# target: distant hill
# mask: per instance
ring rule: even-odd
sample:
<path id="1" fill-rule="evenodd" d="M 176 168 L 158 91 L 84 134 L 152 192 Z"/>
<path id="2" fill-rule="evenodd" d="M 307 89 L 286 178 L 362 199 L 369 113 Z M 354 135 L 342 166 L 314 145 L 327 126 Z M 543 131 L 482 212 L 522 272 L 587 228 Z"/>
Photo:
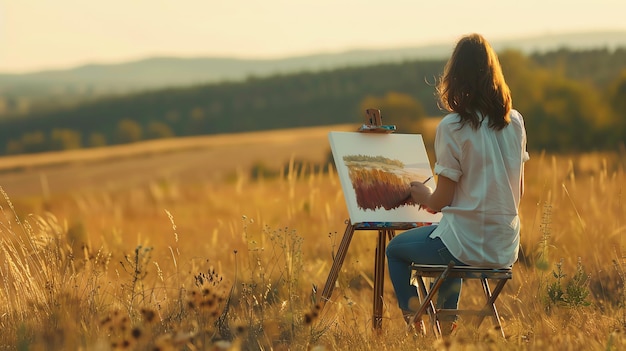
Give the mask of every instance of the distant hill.
<path id="1" fill-rule="evenodd" d="M 239 81 L 251 76 L 260 77 L 306 71 L 319 71 L 351 66 L 363 66 L 381 63 L 392 63 L 420 59 L 440 59 L 449 55 L 454 43 L 441 44 L 382 50 L 355 50 L 343 52 L 264 60 L 206 57 L 192 58 L 158 57 L 118 64 L 91 64 L 67 70 L 55 70 L 18 74 L 0 74 L 0 96 L 13 98 L 23 96 L 96 96 L 104 94 L 116 94 L 168 87 L 185 86 L 228 81 Z M 515 49 L 527 54 L 565 48 L 576 50 L 581 49 L 626 47 L 626 31 L 622 32 L 607 32 L 556 34 L 497 41 L 492 43 L 496 50 Z"/>
<path id="2" fill-rule="evenodd" d="M 407 61 L 397 63 L 386 63 L 330 69 L 319 72 L 302 72 L 211 84 L 158 89 L 119 96 L 102 97 L 93 101 L 76 102 L 70 105 L 57 104 L 26 113 L 7 115 L 0 119 L 0 154 L 18 154 L 122 144 L 151 139 L 219 134 L 361 122 L 364 108 L 375 106 L 383 110 L 386 123 L 398 125 L 398 131 L 409 132 L 418 129 L 419 116 L 440 116 L 443 112 L 437 102 L 434 84 L 443 71 L 446 58 Z M 622 100 L 626 99 L 620 88 L 626 81 L 626 46 L 612 50 L 601 48 L 583 50 L 561 49 L 527 55 L 516 51 L 501 52 L 500 59 L 507 81 L 513 92 L 516 107 L 525 112 L 527 125 L 532 129 L 532 146 L 538 149 L 561 150 L 601 149 L 613 147 L 624 140 Z"/>

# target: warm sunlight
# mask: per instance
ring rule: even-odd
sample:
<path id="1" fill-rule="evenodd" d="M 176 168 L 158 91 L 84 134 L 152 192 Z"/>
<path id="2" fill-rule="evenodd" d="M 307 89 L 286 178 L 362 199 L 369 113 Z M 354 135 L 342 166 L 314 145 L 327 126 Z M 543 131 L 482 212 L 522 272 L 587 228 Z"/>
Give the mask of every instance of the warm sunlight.
<path id="1" fill-rule="evenodd" d="M 430 1 L 391 0 L 387 1 L 293 1 L 277 0 L 257 1 L 243 0 L 221 1 L 186 0 L 182 1 L 114 0 L 99 3 L 71 0 L 48 1 L 44 0 L 20 1 L 0 0 L 0 73 L 14 73 L 45 69 L 64 68 L 90 63 L 115 63 L 155 56 L 231 56 L 249 58 L 272 58 L 362 48 L 393 48 L 439 43 L 451 44 L 458 37 L 469 32 L 480 32 L 491 40 L 572 32 L 625 30 L 626 2 L 619 0 L 575 1 L 546 1 L 534 0 L 519 2 L 489 0 L 477 2 L 454 0 Z"/>
<path id="2" fill-rule="evenodd" d="M 626 351 L 626 237 L 624 189 L 626 177 L 626 0 L 529 0 L 525 1 L 465 0 L 0 0 L 0 350 L 232 350 L 389 350 Z"/>

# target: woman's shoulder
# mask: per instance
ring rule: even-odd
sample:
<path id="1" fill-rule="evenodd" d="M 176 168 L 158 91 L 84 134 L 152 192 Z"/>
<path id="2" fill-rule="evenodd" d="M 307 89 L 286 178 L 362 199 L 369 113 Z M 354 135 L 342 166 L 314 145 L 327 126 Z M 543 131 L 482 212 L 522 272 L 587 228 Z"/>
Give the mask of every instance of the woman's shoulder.
<path id="1" fill-rule="evenodd" d="M 521 121 L 523 124 L 523 117 L 521 113 L 517 110 L 513 109 L 511 109 L 509 114 L 510 118 L 512 121 L 514 120 Z"/>
<path id="2" fill-rule="evenodd" d="M 442 118 L 439 124 L 442 125 L 447 125 L 459 123 L 461 120 L 461 118 L 459 114 L 455 112 L 450 112 L 452 113 L 449 113 Z"/>
<path id="3" fill-rule="evenodd" d="M 461 119 L 459 113 L 449 113 L 443 117 L 440 121 L 437 126 L 437 135 L 449 135 L 456 134 L 460 128 L 459 129 Z"/>
<path id="4" fill-rule="evenodd" d="M 523 128 L 524 126 L 524 120 L 522 114 L 518 111 L 514 109 L 511 109 L 510 112 L 509 116 L 512 124 L 519 126 Z"/>

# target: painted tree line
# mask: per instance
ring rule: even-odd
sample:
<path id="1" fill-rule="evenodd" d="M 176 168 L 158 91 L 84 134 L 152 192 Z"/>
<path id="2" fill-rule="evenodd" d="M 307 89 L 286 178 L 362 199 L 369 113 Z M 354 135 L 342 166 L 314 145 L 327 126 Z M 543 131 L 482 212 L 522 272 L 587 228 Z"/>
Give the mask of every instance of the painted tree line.
<path id="1" fill-rule="evenodd" d="M 361 123 L 365 106 L 382 109 L 385 124 L 397 124 L 399 132 L 414 133 L 425 116 L 441 116 L 445 113 L 437 107 L 434 85 L 445 64 L 445 60 L 432 60 L 339 69 L 260 78 L 251 77 L 244 82 L 233 82 L 155 91 L 100 100 L 60 110 L 42 111 L 0 121 L 0 154 L 17 154 L 121 144 L 152 139 L 346 123 Z M 623 144 L 626 134 L 626 48 L 614 50 L 603 49 L 584 51 L 563 50 L 527 56 L 515 51 L 502 52 L 499 57 L 513 94 L 514 107 L 524 115 L 529 136 L 529 148 L 559 152 L 614 149 Z"/>

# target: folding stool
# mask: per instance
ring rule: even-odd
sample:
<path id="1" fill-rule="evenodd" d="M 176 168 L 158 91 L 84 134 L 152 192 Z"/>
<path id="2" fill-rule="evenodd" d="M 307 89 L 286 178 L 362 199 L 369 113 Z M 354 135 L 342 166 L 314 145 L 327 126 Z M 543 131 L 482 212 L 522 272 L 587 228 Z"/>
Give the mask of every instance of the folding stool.
<path id="1" fill-rule="evenodd" d="M 439 319 L 447 315 L 473 315 L 478 317 L 476 327 L 480 326 L 486 316 L 491 316 L 494 322 L 494 326 L 500 330 L 503 337 L 505 336 L 495 304 L 497 298 L 501 292 L 504 286 L 512 277 L 512 268 L 495 269 L 471 266 L 456 266 L 452 260 L 448 265 L 411 264 L 411 284 L 416 286 L 421 301 L 421 305 L 413 317 L 411 325 L 416 321 L 420 319 L 425 311 L 428 315 L 431 323 L 432 329 L 439 337 L 441 334 Z M 485 304 L 483 308 L 478 310 L 446 309 L 440 309 L 436 307 L 432 300 L 439 289 L 442 283 L 446 278 L 479 279 L 482 285 L 483 291 L 485 295 Z M 497 281 L 495 288 L 492 292 L 487 279 Z M 428 289 L 427 287 L 424 278 L 435 278 Z"/>

